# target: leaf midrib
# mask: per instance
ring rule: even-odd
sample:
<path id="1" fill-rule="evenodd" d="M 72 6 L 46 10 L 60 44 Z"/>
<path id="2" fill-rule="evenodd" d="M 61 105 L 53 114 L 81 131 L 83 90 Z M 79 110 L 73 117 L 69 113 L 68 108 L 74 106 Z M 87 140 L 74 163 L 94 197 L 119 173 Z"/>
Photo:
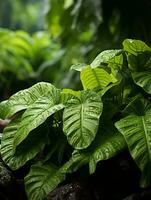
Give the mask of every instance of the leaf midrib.
<path id="1" fill-rule="evenodd" d="M 81 108 L 80 121 L 80 128 L 81 136 L 83 137 L 82 133 L 83 125 L 83 116 L 84 118 L 83 111 L 84 113 L 83 103 L 81 104 Z"/>
<path id="2" fill-rule="evenodd" d="M 92 68 L 92 73 L 93 73 L 95 77 L 99 87 L 102 88 L 102 87 L 98 78 L 97 75 L 96 71 L 93 69 Z"/>

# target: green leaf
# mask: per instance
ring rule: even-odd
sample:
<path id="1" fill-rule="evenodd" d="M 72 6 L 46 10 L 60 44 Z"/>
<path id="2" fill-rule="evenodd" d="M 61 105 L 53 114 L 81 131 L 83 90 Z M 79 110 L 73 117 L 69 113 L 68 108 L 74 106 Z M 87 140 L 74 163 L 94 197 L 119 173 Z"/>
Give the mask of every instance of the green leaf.
<path id="1" fill-rule="evenodd" d="M 134 81 L 138 86 L 142 87 L 145 91 L 146 92 L 150 94 L 151 94 L 151 71 L 146 71 L 142 72 L 136 72 L 132 73 L 132 76 Z"/>
<path id="2" fill-rule="evenodd" d="M 56 173 L 58 172 L 58 168 L 51 164 L 47 165 L 37 164 L 34 165 L 33 164 L 29 173 L 25 178 L 25 186 L 28 197 L 29 200 L 43 200 L 49 192 L 55 188 L 59 183 L 65 179 L 65 173 Z"/>
<path id="3" fill-rule="evenodd" d="M 43 96 L 37 99 L 39 100 L 35 101 L 35 103 L 31 104 L 27 110 L 26 110 L 22 116 L 21 121 L 16 134 L 15 135 L 14 144 L 14 148 L 20 144 L 28 135 L 32 130 L 36 128 L 40 125 L 50 116 L 56 112 L 64 108 L 64 106 L 61 102 L 60 104 L 60 90 L 56 89 L 57 88 L 52 87 L 51 92 L 50 90 L 48 94 L 47 92 L 47 97 L 43 97 Z"/>
<path id="4" fill-rule="evenodd" d="M 144 52 L 149 51 L 147 52 L 151 52 L 151 48 L 148 46 L 142 41 L 138 40 L 126 39 L 126 41 L 125 39 L 123 43 L 124 49 L 125 51 L 136 56 L 141 53 Z"/>
<path id="5" fill-rule="evenodd" d="M 11 169 L 15 170 L 21 167 L 22 166 L 29 160 L 36 156 L 36 154 L 42 150 L 47 142 L 47 134 L 44 135 L 43 132 L 45 130 L 43 126 L 41 131 L 41 129 L 37 130 L 31 134 L 31 136 L 20 145 L 22 146 L 19 146 L 15 154 L 14 153 L 14 148 L 13 144 L 14 142 L 14 138 L 20 122 L 20 118 L 17 119 L 13 120 L 4 130 L 1 141 L 1 156 L 3 160 Z"/>
<path id="6" fill-rule="evenodd" d="M 5 115 L 6 117 L 8 110 L 7 112 L 8 107 L 6 106 L 7 104 L 7 100 L 3 101 L 0 103 L 0 119 L 5 119 L 6 118 Z"/>
<path id="7" fill-rule="evenodd" d="M 1 50 L 0 58 L 1 62 L 1 70 L 13 73 L 14 74 L 20 79 L 24 80 L 32 75 L 33 71 L 32 65 L 31 64 L 33 60 L 33 55 L 32 46 L 33 42 L 32 37 L 28 34 L 22 31 L 15 31 L 17 32 L 12 31 L 8 31 L 6 35 L 6 33 L 2 28 L 0 31 L 2 35 L 1 36 L 0 42 Z"/>
<path id="8" fill-rule="evenodd" d="M 26 109 L 37 100 L 43 96 L 47 96 L 48 92 L 52 90 L 54 87 L 52 84 L 43 82 L 40 82 L 29 88 L 24 90 L 22 90 L 11 96 L 8 101 L 2 102 L 0 104 L 0 118 L 5 119 L 5 118 L 9 118 L 15 114 L 16 113 L 22 110 Z"/>
<path id="9" fill-rule="evenodd" d="M 128 62 L 128 66 L 132 72 L 139 72 L 149 70 L 151 69 L 151 53 L 145 52 L 138 54 L 137 56 L 130 54 L 127 55 Z"/>
<path id="10" fill-rule="evenodd" d="M 38 163 L 34 165 L 33 164 L 29 173 L 25 178 L 25 186 L 28 197 L 29 200 L 43 200 L 48 194 L 50 192 L 58 186 L 58 184 L 64 180 L 65 180 L 66 176 L 67 173 L 71 173 L 75 171 L 77 168 L 77 166 L 78 162 L 82 160 L 81 156 L 80 158 L 76 159 L 71 158 L 70 160 L 61 167 L 59 168 L 51 164 L 46 164 Z"/>
<path id="11" fill-rule="evenodd" d="M 94 68 L 99 66 L 103 63 L 104 63 L 108 64 L 111 60 L 113 61 L 112 59 L 116 56 L 120 55 L 122 52 L 122 50 L 106 50 L 102 52 L 94 59 L 95 60 L 91 63 L 91 67 Z"/>
<path id="12" fill-rule="evenodd" d="M 72 70 L 81 71 L 86 67 L 89 66 L 87 64 L 83 63 L 80 63 L 72 65 L 70 69 Z"/>
<path id="13" fill-rule="evenodd" d="M 124 107 L 123 113 L 129 114 L 133 114 L 140 115 L 140 116 L 145 114 L 145 104 L 148 103 L 143 97 L 141 94 L 139 94 L 135 96 L 130 99 L 130 101 L 125 108 Z"/>
<path id="14" fill-rule="evenodd" d="M 117 72 L 118 73 L 122 70 L 123 64 L 123 55 L 121 54 L 116 56 L 111 59 L 110 60 L 108 64 L 108 66 L 111 70 L 111 73 L 115 76 L 117 76 Z"/>
<path id="15" fill-rule="evenodd" d="M 151 60 L 151 48 L 148 46 L 143 42 L 139 40 L 135 40 L 127 39 L 123 42 L 124 49 L 127 53 L 128 65 L 130 69 L 134 72 L 135 71 L 139 72 L 149 70 L 151 69 L 151 64 L 150 66 Z"/>
<path id="16" fill-rule="evenodd" d="M 78 149 L 82 149 L 88 147 L 94 139 L 97 132 L 99 122 L 99 118 L 102 112 L 103 105 L 102 104 L 101 98 L 97 93 L 90 91 L 81 91 L 81 95 L 80 99 L 75 97 L 68 101 L 68 104 L 65 109 L 63 115 L 63 130 L 65 134 L 67 137 L 68 141 L 74 148 Z"/>
<path id="17" fill-rule="evenodd" d="M 145 114 L 144 116 L 130 115 L 122 119 L 115 124 L 117 128 L 121 133 L 124 137 L 129 148 L 131 154 L 133 158 L 136 162 L 139 168 L 141 169 L 142 173 L 146 175 L 146 177 L 143 177 L 141 184 L 144 188 L 145 187 L 151 182 L 151 135 L 151 109 L 148 109 Z"/>
<path id="18" fill-rule="evenodd" d="M 95 140 L 90 147 L 89 147 L 85 150 L 78 151 L 76 150 L 74 154 L 74 156 L 82 156 L 83 160 L 84 158 L 86 162 L 89 163 L 89 170 L 90 174 L 91 174 L 95 172 L 97 163 L 102 160 L 106 160 L 114 156 L 123 150 L 126 146 L 126 144 L 124 138 L 116 129 L 106 127 L 104 128 L 106 129 L 102 128 L 97 135 Z"/>
<path id="19" fill-rule="evenodd" d="M 87 67 L 81 71 L 80 77 L 81 77 L 82 84 L 85 90 L 86 89 L 93 89 L 97 87 L 101 88 L 99 89 L 104 89 L 109 83 L 113 83 L 117 81 L 115 77 L 111 74 L 107 73 L 104 69 L 98 68 L 93 69 L 89 66 Z"/>
<path id="20" fill-rule="evenodd" d="M 71 89 L 63 89 L 61 93 L 62 97 L 62 101 L 65 103 L 69 100 L 68 99 L 72 97 L 73 96 L 79 98 L 80 98 L 80 91 L 75 91 Z"/>

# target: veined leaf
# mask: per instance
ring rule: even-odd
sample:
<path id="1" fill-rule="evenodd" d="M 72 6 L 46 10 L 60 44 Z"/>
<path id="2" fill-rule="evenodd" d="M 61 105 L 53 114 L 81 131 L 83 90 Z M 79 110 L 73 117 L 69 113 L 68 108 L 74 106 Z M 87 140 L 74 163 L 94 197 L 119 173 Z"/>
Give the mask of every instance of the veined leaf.
<path id="1" fill-rule="evenodd" d="M 119 55 L 118 55 L 114 57 L 111 59 L 110 60 L 108 64 L 109 69 L 110 68 L 113 75 L 116 76 L 118 72 L 122 70 L 123 64 L 123 55 L 121 54 Z"/>
<path id="2" fill-rule="evenodd" d="M 50 191 L 54 189 L 59 183 L 65 179 L 65 173 L 57 175 L 57 172 L 58 168 L 53 165 L 49 164 L 50 165 L 35 164 L 34 166 L 33 164 L 29 173 L 25 178 L 25 186 L 28 197 L 29 200 L 43 200 L 49 192 Z"/>
<path id="3" fill-rule="evenodd" d="M 79 161 L 83 163 L 83 159 L 80 157 L 77 158 L 79 159 L 74 159 L 72 158 L 66 163 L 61 167 L 59 168 L 51 164 L 46 164 L 38 163 L 32 166 L 30 171 L 28 175 L 25 178 L 25 186 L 28 197 L 29 200 L 43 200 L 48 194 L 50 192 L 58 186 L 58 184 L 65 180 L 66 176 L 67 173 L 71 173 L 75 171 L 76 170 L 78 165 L 77 165 Z"/>
<path id="4" fill-rule="evenodd" d="M 111 74 L 107 73 L 104 69 L 98 68 L 93 69 L 89 66 L 87 67 L 83 70 L 82 70 L 80 75 L 83 87 L 85 88 L 83 89 L 93 89 L 97 87 L 101 88 L 99 89 L 104 89 L 109 83 L 113 83 L 117 81 L 115 77 Z"/>
<path id="5" fill-rule="evenodd" d="M 80 99 L 75 97 L 68 101 L 68 104 L 65 109 L 63 115 L 63 128 L 65 135 L 66 135 L 69 142 L 74 148 L 78 149 L 82 149 L 88 147 L 94 139 L 97 132 L 99 122 L 99 118 L 102 112 L 103 105 L 102 104 L 101 98 L 97 93 L 90 91 L 81 91 L 81 95 Z"/>
<path id="6" fill-rule="evenodd" d="M 5 119 L 5 118 L 9 118 L 19 111 L 29 108 L 27 107 L 32 104 L 37 100 L 43 96 L 47 96 L 47 95 L 54 87 L 52 84 L 43 82 L 40 82 L 29 88 L 24 90 L 22 90 L 11 96 L 9 100 L 0 103 L 0 118 Z"/>
<path id="7" fill-rule="evenodd" d="M 146 71 L 142 72 L 136 72 L 132 73 L 132 76 L 134 81 L 138 86 L 142 87 L 145 91 L 146 92 L 150 94 L 151 94 L 151 71 Z"/>
<path id="8" fill-rule="evenodd" d="M 90 174 L 94 173 L 95 172 L 97 163 L 102 160 L 106 160 L 114 156 L 123 150 L 126 146 L 126 144 L 123 136 L 114 128 L 114 130 L 109 128 L 106 128 L 106 130 L 103 130 L 103 127 L 101 132 L 101 129 L 100 131 L 97 135 L 95 140 L 90 147 L 89 147 L 85 150 L 80 151 L 76 150 L 74 154 L 75 157 L 82 156 L 82 157 L 85 161 L 85 162 L 89 163 L 89 170 Z"/>
<path id="9" fill-rule="evenodd" d="M 100 140 L 96 142 L 98 143 L 97 144 L 93 150 L 93 152 L 90 152 L 89 155 L 89 168 L 90 174 L 94 173 L 96 168 L 96 164 L 100 161 L 102 160 L 106 160 L 114 156 L 121 151 L 125 147 L 125 143 L 123 139 L 119 134 L 120 133 L 116 133 L 112 134 L 111 136 L 111 134 L 104 136 L 100 136 Z"/>
<path id="10" fill-rule="evenodd" d="M 146 101 L 141 94 L 139 94 L 135 96 L 131 98 L 131 99 L 127 106 L 124 108 L 123 113 L 131 114 L 135 114 L 140 116 L 145 114 L 145 103 L 146 105 L 145 101 Z"/>
<path id="11" fill-rule="evenodd" d="M 36 156 L 36 154 L 42 150 L 47 142 L 47 134 L 43 135 L 44 128 L 42 132 L 40 128 L 38 131 L 33 132 L 29 138 L 23 142 L 21 146 L 19 146 L 15 154 L 14 153 L 14 146 L 13 146 L 15 134 L 16 134 L 20 122 L 20 118 L 17 119 L 13 120 L 4 130 L 1 141 L 1 156 L 3 160 L 11 169 L 15 170 L 22 166 L 29 160 Z"/>
<path id="12" fill-rule="evenodd" d="M 57 89 L 53 87 L 51 91 L 50 90 L 46 97 L 41 97 L 30 106 L 29 107 L 24 113 L 22 116 L 20 125 L 19 126 L 16 135 L 15 133 L 14 144 L 14 148 L 20 144 L 28 135 L 31 131 L 40 125 L 50 116 L 56 112 L 64 108 L 64 106 L 61 102 L 60 104 L 60 90 Z"/>
<path id="13" fill-rule="evenodd" d="M 125 51 L 136 56 L 140 53 L 148 51 L 151 52 L 151 48 L 148 46 L 142 41 L 138 40 L 126 39 L 126 41 L 125 39 L 123 43 L 124 49 Z"/>
<path id="14" fill-rule="evenodd" d="M 80 98 L 80 91 L 75 91 L 71 89 L 63 89 L 61 93 L 63 99 L 64 97 L 66 100 L 65 96 L 69 97 L 68 96 L 70 95 L 75 97 Z M 65 100 L 62 101 L 65 103 Z"/>
<path id="15" fill-rule="evenodd" d="M 125 138 L 127 144 L 129 148 L 131 154 L 133 158 L 136 162 L 138 166 L 141 170 L 143 174 L 147 174 L 146 175 L 142 181 L 142 186 L 144 187 L 148 185 L 151 180 L 151 170 L 150 172 L 151 166 L 151 109 L 149 109 L 144 116 L 130 115 L 122 119 L 115 124 L 118 129 Z"/>
<path id="16" fill-rule="evenodd" d="M 106 50 L 102 52 L 94 59 L 95 60 L 91 63 L 91 67 L 94 68 L 99 66 L 103 63 L 107 63 L 107 65 L 110 61 L 112 59 L 116 56 L 121 54 L 122 52 L 122 50 Z"/>

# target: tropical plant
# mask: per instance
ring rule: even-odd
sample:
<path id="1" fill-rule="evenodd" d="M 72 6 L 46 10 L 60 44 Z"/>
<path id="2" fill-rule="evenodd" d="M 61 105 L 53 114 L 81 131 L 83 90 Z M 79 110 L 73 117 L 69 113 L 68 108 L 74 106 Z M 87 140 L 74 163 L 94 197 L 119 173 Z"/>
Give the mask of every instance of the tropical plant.
<path id="1" fill-rule="evenodd" d="M 84 64 L 75 64 L 70 69 L 79 71 L 82 84 L 84 90 L 75 91 L 71 89 L 58 89 L 50 83 L 40 82 L 27 89 L 20 91 L 12 96 L 7 100 L 0 103 L 0 118 L 5 119 L 10 119 L 10 123 L 5 128 L 2 136 L 1 147 L 1 156 L 4 161 L 13 171 L 21 167 L 31 159 L 31 167 L 30 171 L 25 178 L 25 186 L 29 200 L 42 200 L 60 183 L 65 179 L 68 173 L 73 173 L 82 166 L 88 164 L 90 174 L 94 173 L 98 162 L 111 158 L 128 147 L 130 153 L 140 169 L 142 174 L 140 183 L 142 187 L 148 186 L 151 182 L 151 174 L 150 170 L 151 164 L 151 101 L 151 48 L 141 41 L 128 39 L 123 42 L 123 49 L 117 50 L 106 50 L 99 54 L 90 65 Z"/>
<path id="2" fill-rule="evenodd" d="M 141 39 L 145 41 L 150 43 L 151 29 L 148 25 L 150 21 L 151 17 L 151 13 L 149 12 L 151 8 L 150 0 L 139 1 L 135 0 L 112 1 L 108 0 L 86 0 L 88 1 L 80 0 L 75 1 L 73 0 L 48 0 L 49 4 L 48 9 L 46 16 L 48 28 L 53 37 L 57 37 L 66 48 L 72 49 L 72 47 L 76 48 L 77 46 L 77 51 L 81 51 L 81 56 L 85 51 L 86 55 L 86 59 L 93 59 L 96 54 L 106 49 L 115 48 L 119 48 L 122 41 L 126 38 L 132 38 Z M 127 16 L 127 9 L 130 12 Z M 131 23 L 128 22 L 131 21 Z"/>
<path id="3" fill-rule="evenodd" d="M 12 31 L 5 29 L 0 29 L 0 74 L 1 84 L 0 88 L 1 92 L 1 98 L 8 98 L 12 93 L 24 88 L 25 83 L 28 79 L 28 84 L 29 86 L 37 82 L 42 80 L 54 82 L 57 78 L 58 69 L 56 69 L 56 65 L 59 61 L 63 54 L 63 50 L 60 50 L 60 46 L 58 43 L 54 43 L 50 38 L 49 34 L 45 32 L 38 32 L 31 35 L 24 31 Z M 50 69 L 53 74 L 48 76 L 47 74 L 50 74 Z M 17 84 L 19 87 L 15 88 Z"/>
<path id="4" fill-rule="evenodd" d="M 150 0 L 139 1 L 135 0 L 123 0 L 122 2 L 119 0 L 115 1 L 105 0 L 86 0 L 88 1 L 80 0 L 48 0 L 47 2 L 48 4 L 46 12 L 46 21 L 47 29 L 50 33 L 52 38 L 53 38 L 61 44 L 61 48 L 65 51 L 60 67 L 62 76 L 67 78 L 65 80 L 61 78 L 59 82 L 58 86 L 68 87 L 72 85 L 73 88 L 73 81 L 78 79 L 74 71 L 69 71 L 69 66 L 76 64 L 79 62 L 84 63 L 90 63 L 98 53 L 106 49 L 112 49 L 121 48 L 121 42 L 126 38 L 133 38 L 140 39 L 149 43 L 150 45 L 151 30 L 148 24 L 150 23 L 151 15 L 150 11 L 151 7 Z M 127 17 L 127 10 L 129 11 L 129 15 Z M 130 20 L 133 23 L 129 23 Z M 145 11 L 143 13 L 142 9 Z"/>

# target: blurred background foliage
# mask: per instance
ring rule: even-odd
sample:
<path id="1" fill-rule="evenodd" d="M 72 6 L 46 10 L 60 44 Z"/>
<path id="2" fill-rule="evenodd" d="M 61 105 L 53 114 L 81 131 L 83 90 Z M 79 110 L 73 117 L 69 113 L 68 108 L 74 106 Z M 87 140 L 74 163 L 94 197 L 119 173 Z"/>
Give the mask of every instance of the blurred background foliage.
<path id="1" fill-rule="evenodd" d="M 42 30 L 44 27 L 44 12 L 45 8 L 44 1 L 38 0 L 1 0 L 0 3 L 0 26 L 4 28 L 7 28 L 15 30 L 18 29 L 22 29 L 30 32 L 34 32 L 38 30 Z"/>
<path id="2" fill-rule="evenodd" d="M 58 87 L 70 87 L 76 89 L 80 88 L 78 75 L 73 71 L 69 71 L 70 66 L 79 63 L 89 63 L 94 59 L 97 54 L 106 49 L 121 48 L 122 41 L 126 38 L 133 38 L 142 40 L 150 45 L 151 43 L 151 28 L 150 24 L 151 18 L 151 0 L 76 0 L 1 0 L 0 5 L 0 81 L 1 99 L 5 99 L 13 93 L 20 89 L 27 87 L 39 81 L 46 81 L 54 83 Z"/>

